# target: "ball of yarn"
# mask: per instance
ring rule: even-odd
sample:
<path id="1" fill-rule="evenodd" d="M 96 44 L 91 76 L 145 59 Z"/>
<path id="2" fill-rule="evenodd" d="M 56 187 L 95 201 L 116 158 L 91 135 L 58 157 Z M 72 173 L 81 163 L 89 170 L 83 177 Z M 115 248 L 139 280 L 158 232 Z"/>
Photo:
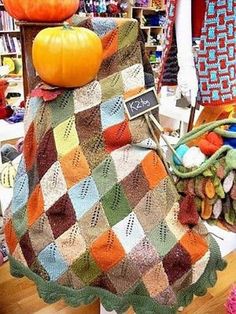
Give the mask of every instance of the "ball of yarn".
<path id="1" fill-rule="evenodd" d="M 236 148 L 236 138 L 224 138 L 224 145 L 229 145 L 233 147 L 234 148 Z M 232 132 L 236 132 L 236 125 L 234 124 L 235 125 L 231 125 L 228 130 L 228 131 Z"/>
<path id="2" fill-rule="evenodd" d="M 180 160 L 178 160 L 178 158 L 174 155 L 173 159 L 175 164 L 180 166 L 181 165 L 183 164 L 181 163 L 180 162 L 181 159 L 182 161 L 183 157 L 189 149 L 189 147 L 187 145 L 183 144 L 184 145 L 180 145 L 176 150 L 177 155 L 178 155 Z"/>
<path id="3" fill-rule="evenodd" d="M 205 154 L 202 153 L 199 147 L 191 147 L 185 154 L 183 157 L 183 165 L 187 168 L 199 167 L 206 159 L 206 158 Z"/>
<path id="4" fill-rule="evenodd" d="M 227 314 L 235 314 L 236 312 L 236 286 L 234 286 L 228 299 L 226 305 Z"/>
<path id="5" fill-rule="evenodd" d="M 211 133 L 207 134 L 205 138 L 201 139 L 198 145 L 202 153 L 203 153 L 208 156 L 210 156 L 212 155 L 224 144 L 223 139 L 222 137 L 214 132 L 209 132 Z"/>

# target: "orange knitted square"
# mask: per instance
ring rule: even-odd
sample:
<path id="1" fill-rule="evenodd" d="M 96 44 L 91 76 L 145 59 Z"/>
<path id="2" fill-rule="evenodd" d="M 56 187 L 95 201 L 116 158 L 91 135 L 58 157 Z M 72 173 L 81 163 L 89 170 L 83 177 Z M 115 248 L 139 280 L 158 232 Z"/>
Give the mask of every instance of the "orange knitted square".
<path id="1" fill-rule="evenodd" d="M 205 255 L 208 250 L 208 245 L 206 241 L 200 235 L 195 232 L 190 230 L 181 238 L 180 243 L 186 250 L 190 255 L 191 256 L 192 264 L 196 263 L 199 260 Z"/>
<path id="2" fill-rule="evenodd" d="M 131 97 L 138 96 L 136 95 L 145 91 L 145 88 L 141 87 L 138 87 L 127 91 L 126 93 L 125 91 L 124 98 L 126 99 L 133 98 Z"/>
<path id="3" fill-rule="evenodd" d="M 142 167 L 146 177 L 149 183 L 149 187 L 152 189 L 156 187 L 162 179 L 163 180 L 167 175 L 167 173 L 165 168 L 161 160 L 157 154 L 156 152 L 152 151 L 146 156 L 142 162 Z"/>
<path id="4" fill-rule="evenodd" d="M 85 178 L 90 175 L 91 172 L 87 161 L 80 146 L 78 146 L 72 150 L 68 153 L 59 159 L 60 163 L 63 173 L 68 189 L 69 189 L 73 186 L 78 182 L 79 182 Z"/>
<path id="5" fill-rule="evenodd" d="M 36 222 L 43 213 L 44 211 L 44 201 L 42 191 L 40 185 L 37 185 L 31 195 L 28 201 L 27 207 L 28 221 L 28 225 L 31 226 Z"/>
<path id="6" fill-rule="evenodd" d="M 103 37 L 102 36 L 103 54 L 103 59 L 105 59 L 111 56 L 118 51 L 118 29 L 114 29 L 116 30 L 113 30 L 108 33 Z"/>
<path id="7" fill-rule="evenodd" d="M 9 249 L 10 254 L 14 254 L 12 253 L 14 252 L 18 242 L 16 234 L 13 227 L 12 222 L 10 219 L 5 225 L 4 227 L 5 237 L 6 242 Z"/>
<path id="8" fill-rule="evenodd" d="M 125 257 L 125 253 L 124 249 L 113 231 L 110 229 L 92 243 L 91 249 L 91 253 L 97 264 L 102 270 L 106 272 L 117 264 Z"/>
<path id="9" fill-rule="evenodd" d="M 34 124 L 31 124 L 27 133 L 25 137 L 24 146 L 24 152 L 25 163 L 27 171 L 31 170 L 31 169 L 33 166 L 35 159 L 36 155 L 37 143 L 35 136 Z"/>

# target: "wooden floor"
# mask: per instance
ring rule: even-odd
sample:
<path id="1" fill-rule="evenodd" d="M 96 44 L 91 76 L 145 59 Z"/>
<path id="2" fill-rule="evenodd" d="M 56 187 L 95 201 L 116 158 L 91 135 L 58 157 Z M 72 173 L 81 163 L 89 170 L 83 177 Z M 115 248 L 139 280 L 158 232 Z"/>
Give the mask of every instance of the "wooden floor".
<path id="1" fill-rule="evenodd" d="M 91 308 L 72 309 L 66 306 L 62 301 L 52 305 L 45 304 L 38 296 L 35 287 L 32 282 L 25 278 L 19 279 L 12 278 L 9 273 L 9 265 L 7 263 L 0 267 L 0 314 L 31 314 L 35 313 L 40 314 L 52 314 L 56 313 L 65 314 L 90 314 L 99 313 L 99 304 L 97 303 L 93 304 Z M 218 280 L 217 285 L 213 288 L 209 289 L 207 294 L 203 297 L 195 299 L 193 303 L 182 312 L 182 314 L 225 314 L 224 304 L 228 296 L 230 290 L 233 284 L 236 283 L 236 251 L 227 256 L 228 266 L 226 270 L 218 274 Z M 133 313 L 130 309 L 129 314 Z"/>

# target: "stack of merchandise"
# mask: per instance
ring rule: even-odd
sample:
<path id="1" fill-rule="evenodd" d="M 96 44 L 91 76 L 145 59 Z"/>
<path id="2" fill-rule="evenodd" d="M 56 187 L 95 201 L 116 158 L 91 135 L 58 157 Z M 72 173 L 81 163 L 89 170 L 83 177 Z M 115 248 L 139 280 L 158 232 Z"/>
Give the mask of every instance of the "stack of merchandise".
<path id="1" fill-rule="evenodd" d="M 4 54 L 13 53 L 20 55 L 21 55 L 21 47 L 19 39 L 17 37 L 13 37 L 8 34 L 5 34 L 0 37 L 0 54 Z"/>
<path id="2" fill-rule="evenodd" d="M 7 13 L 9 12 L 4 11 L 0 11 L 0 30 L 11 31 L 19 30 L 18 26 L 16 25 L 15 20 Z M 1 4 L 2 4 L 2 0 L 0 3 Z"/>

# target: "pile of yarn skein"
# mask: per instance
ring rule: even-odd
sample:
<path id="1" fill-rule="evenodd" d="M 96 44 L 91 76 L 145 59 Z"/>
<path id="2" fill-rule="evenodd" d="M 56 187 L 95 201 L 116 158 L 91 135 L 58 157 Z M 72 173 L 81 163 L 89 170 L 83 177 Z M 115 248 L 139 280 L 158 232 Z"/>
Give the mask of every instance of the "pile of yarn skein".
<path id="1" fill-rule="evenodd" d="M 176 182 L 177 189 L 181 196 L 180 206 L 181 208 L 179 216 L 180 221 L 185 224 L 196 225 L 200 215 L 202 219 L 206 220 L 210 223 L 217 224 L 229 230 L 236 232 L 236 138 L 224 138 L 214 132 L 210 132 L 194 144 L 197 146 L 180 145 L 176 150 L 179 160 L 175 155 L 173 159 L 176 168 L 183 173 L 190 172 L 199 168 L 224 145 L 229 145 L 233 148 L 225 154 L 220 155 L 206 170 L 199 174 L 185 179 L 178 177 Z M 231 125 L 227 131 L 236 132 L 236 125 Z"/>

